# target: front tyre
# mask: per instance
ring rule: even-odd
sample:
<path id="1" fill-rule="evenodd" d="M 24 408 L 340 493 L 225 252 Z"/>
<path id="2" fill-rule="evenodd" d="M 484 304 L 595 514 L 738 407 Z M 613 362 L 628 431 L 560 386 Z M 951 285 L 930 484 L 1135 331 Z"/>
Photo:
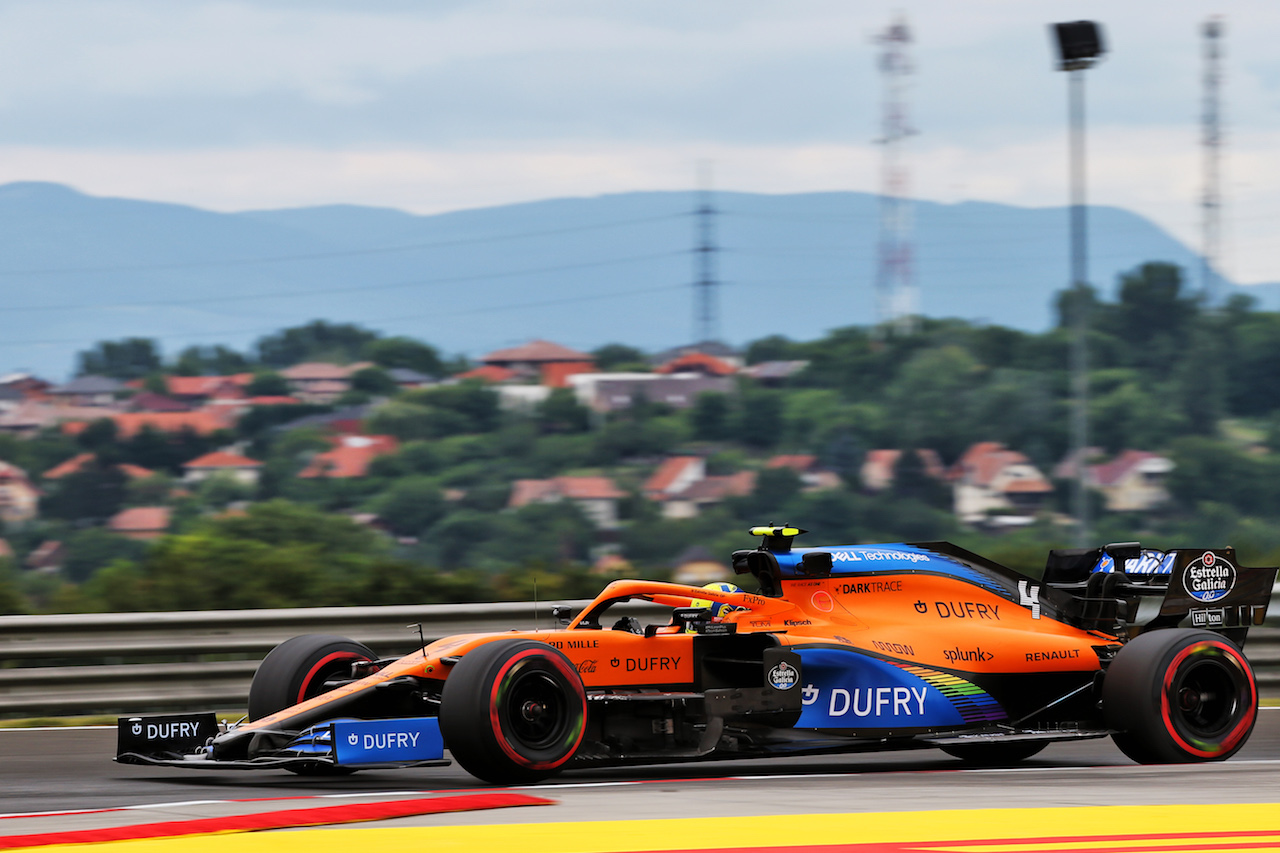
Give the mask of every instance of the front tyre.
<path id="1" fill-rule="evenodd" d="M 1258 696 L 1254 673 L 1238 646 L 1216 633 L 1186 629 L 1162 629 L 1142 634 L 1124 646 L 1106 671 L 1102 693 L 1104 715 L 1108 726 L 1117 730 L 1112 739 L 1127 757 L 1144 764 L 1224 760 L 1237 752 L 1246 741 L 1257 718 Z"/>
<path id="2" fill-rule="evenodd" d="M 442 736 L 454 759 L 473 776 L 494 784 L 528 783 L 542 780 L 554 774 L 573 757 L 585 733 L 586 695 L 576 668 L 562 653 L 547 644 L 531 641 L 499 641 L 484 644 L 466 653 L 452 669 L 442 691 L 439 720 Z"/>
<path id="3" fill-rule="evenodd" d="M 249 719 L 257 720 L 326 692 L 325 684 L 329 679 L 350 675 L 353 663 L 375 661 L 376 657 L 368 647 L 344 637 L 334 635 L 312 634 L 294 637 L 275 647 L 257 668 L 250 687 L 248 705 Z"/>

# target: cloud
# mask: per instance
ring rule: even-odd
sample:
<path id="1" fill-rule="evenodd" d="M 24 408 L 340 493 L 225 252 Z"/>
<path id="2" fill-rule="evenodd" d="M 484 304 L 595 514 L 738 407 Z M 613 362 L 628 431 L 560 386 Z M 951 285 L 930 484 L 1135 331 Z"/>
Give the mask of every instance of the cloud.
<path id="1" fill-rule="evenodd" d="M 603 4 L 586 0 L 497 0 L 410 2 L 143 0 L 24 2 L 0 4 L 0 180 L 61 180 L 91 192 L 175 201 L 226 210 L 341 202 L 383 205 L 427 212 L 568 195 L 690 187 L 696 160 L 713 159 L 720 187 L 771 192 L 877 188 L 880 89 L 873 38 L 903 6 L 915 34 L 909 110 L 921 134 L 910 143 L 913 188 L 925 198 L 1053 205 L 1065 202 L 1065 75 L 1054 72 L 1048 22 L 1092 17 L 1103 22 L 1111 52 L 1088 76 L 1090 199 L 1144 212 L 1193 246 L 1198 244 L 1200 65 L 1198 26 L 1208 14 L 1199 0 L 1137 0 L 1131 3 L 1001 0 L 887 2 L 716 0 Z M 1227 226 L 1230 271 L 1244 280 L 1280 278 L 1262 243 L 1279 185 L 1272 153 L 1280 136 L 1280 56 L 1273 50 L 1280 5 L 1239 0 L 1226 20 Z"/>

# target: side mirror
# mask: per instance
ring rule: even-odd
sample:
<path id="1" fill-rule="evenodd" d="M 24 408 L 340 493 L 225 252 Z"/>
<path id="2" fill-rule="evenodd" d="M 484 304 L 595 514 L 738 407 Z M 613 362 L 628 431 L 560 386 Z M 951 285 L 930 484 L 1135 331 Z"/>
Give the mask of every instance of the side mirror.
<path id="1" fill-rule="evenodd" d="M 1116 571 L 1121 572 L 1125 571 L 1126 562 L 1131 559 L 1139 559 L 1142 555 L 1142 549 L 1139 542 L 1123 542 L 1121 543 L 1110 543 L 1104 546 L 1103 550 L 1112 557 L 1116 564 Z"/>
<path id="2" fill-rule="evenodd" d="M 571 621 L 572 615 L 572 608 L 566 605 L 556 605 L 552 607 L 552 616 L 560 625 L 566 625 Z"/>
<path id="3" fill-rule="evenodd" d="M 810 552 L 803 555 L 798 568 L 800 574 L 808 576 L 823 576 L 830 575 L 833 567 L 833 558 L 831 552 Z"/>

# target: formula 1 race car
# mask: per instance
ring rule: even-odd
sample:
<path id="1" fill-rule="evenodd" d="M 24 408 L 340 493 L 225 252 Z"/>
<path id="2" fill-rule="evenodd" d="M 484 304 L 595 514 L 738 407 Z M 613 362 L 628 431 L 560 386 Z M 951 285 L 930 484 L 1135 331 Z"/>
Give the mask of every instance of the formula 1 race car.
<path id="1" fill-rule="evenodd" d="M 793 549 L 797 527 L 754 527 L 760 547 L 733 553 L 733 569 L 759 586 L 749 593 L 725 583 L 708 588 L 635 580 L 613 582 L 577 615 L 557 606 L 554 629 L 446 636 L 400 659 L 380 660 L 362 644 L 331 635 L 296 636 L 271 651 L 252 680 L 246 721 L 228 726 L 209 713 L 127 717 L 118 723 L 118 762 L 214 768 L 282 768 L 305 774 L 341 773 L 363 768 L 444 763 L 444 747 L 469 773 L 494 784 L 533 783 L 568 767 L 934 747 L 975 764 L 1007 763 L 1030 757 L 1051 742 L 1110 736 L 1126 755 L 1143 764 L 1227 759 L 1245 744 L 1257 716 L 1258 690 L 1250 665 L 1240 650 L 1249 627 L 1263 622 L 1277 569 L 1242 567 L 1232 548 L 1156 551 L 1129 542 L 1091 549 L 1051 551 L 1041 580 L 1026 576 L 946 542 Z"/>

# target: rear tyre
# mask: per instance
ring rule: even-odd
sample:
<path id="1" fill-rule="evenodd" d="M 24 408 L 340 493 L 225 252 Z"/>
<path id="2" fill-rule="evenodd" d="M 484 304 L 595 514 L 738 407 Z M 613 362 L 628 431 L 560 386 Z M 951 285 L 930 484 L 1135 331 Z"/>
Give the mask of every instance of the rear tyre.
<path id="1" fill-rule="evenodd" d="M 941 746 L 942 751 L 971 765 L 986 767 L 1004 766 L 1018 763 L 1042 751 L 1048 744 L 1043 741 L 1013 741 L 1005 743 L 998 742 L 950 745 Z"/>
<path id="2" fill-rule="evenodd" d="M 561 652 L 541 642 L 495 641 L 468 651 L 450 672 L 442 692 L 439 719 L 442 736 L 454 759 L 473 776 L 494 784 L 534 783 L 555 774 L 573 757 L 583 737 L 587 712 L 585 691 L 575 667 Z"/>
<path id="3" fill-rule="evenodd" d="M 1244 745 L 1257 718 L 1258 696 L 1254 672 L 1238 647 L 1218 633 L 1185 629 L 1164 629 L 1142 634 L 1124 646 L 1106 671 L 1102 694 L 1104 715 L 1108 727 L 1117 730 L 1112 739 L 1125 755 L 1140 763 L 1149 764 L 1225 760 Z"/>
<path id="4" fill-rule="evenodd" d="M 326 692 L 325 684 L 329 679 L 349 675 L 353 663 L 376 660 L 374 653 L 364 645 L 338 635 L 300 635 L 278 645 L 267 655 L 256 671 L 250 686 L 248 709 L 249 719 L 256 720 Z M 346 775 L 354 771 L 320 762 L 287 765 L 286 769 L 299 775 L 312 776 Z"/>

